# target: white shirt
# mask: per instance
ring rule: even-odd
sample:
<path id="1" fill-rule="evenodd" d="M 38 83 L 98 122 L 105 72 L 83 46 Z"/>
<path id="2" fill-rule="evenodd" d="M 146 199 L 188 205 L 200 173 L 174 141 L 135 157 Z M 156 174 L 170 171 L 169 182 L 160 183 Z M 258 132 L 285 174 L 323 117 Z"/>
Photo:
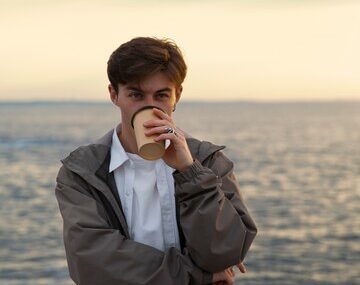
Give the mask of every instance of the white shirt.
<path id="1" fill-rule="evenodd" d="M 117 135 L 115 127 L 113 135 L 111 149 L 111 156 L 109 168 L 109 172 L 114 171 L 114 177 L 127 223 L 130 236 L 133 240 L 156 248 L 162 251 L 174 246 L 180 250 L 180 246 L 178 230 L 176 219 L 174 180 L 172 174 L 175 169 L 171 168 L 161 159 L 150 161 L 146 160 L 135 154 L 126 152 L 123 147 Z"/>

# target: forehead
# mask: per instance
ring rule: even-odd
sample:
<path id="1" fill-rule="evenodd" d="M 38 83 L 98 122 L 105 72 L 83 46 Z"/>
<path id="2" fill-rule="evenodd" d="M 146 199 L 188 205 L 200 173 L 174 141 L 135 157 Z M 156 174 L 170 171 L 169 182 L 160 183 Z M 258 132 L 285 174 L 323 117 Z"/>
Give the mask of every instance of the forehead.
<path id="1" fill-rule="evenodd" d="M 155 92 L 160 90 L 167 89 L 170 91 L 175 90 L 175 85 L 164 73 L 160 72 L 159 72 L 149 76 L 138 82 L 128 83 L 124 85 L 120 84 L 120 88 L 122 87 L 123 89 L 128 90 L 135 89 L 140 90 L 144 92 L 150 92 L 148 93 Z"/>

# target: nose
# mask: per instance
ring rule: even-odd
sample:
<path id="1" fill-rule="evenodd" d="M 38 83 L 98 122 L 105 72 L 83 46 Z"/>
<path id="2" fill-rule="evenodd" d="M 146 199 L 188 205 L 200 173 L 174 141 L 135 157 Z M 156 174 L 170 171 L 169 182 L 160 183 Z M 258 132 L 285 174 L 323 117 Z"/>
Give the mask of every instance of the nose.
<path id="1" fill-rule="evenodd" d="M 145 101 L 146 105 L 156 106 L 155 100 L 154 100 L 153 96 L 147 96 L 146 99 L 146 103 Z"/>
<path id="2" fill-rule="evenodd" d="M 161 106 L 160 102 L 157 101 L 154 97 L 155 96 L 151 96 L 150 95 L 146 96 L 144 101 L 142 102 L 146 105 L 144 106 L 154 106 L 159 108 L 163 110 L 164 110 Z"/>
<path id="3" fill-rule="evenodd" d="M 149 105 L 155 105 L 154 102 L 154 100 L 152 96 L 147 96 L 146 100 L 146 104 Z"/>

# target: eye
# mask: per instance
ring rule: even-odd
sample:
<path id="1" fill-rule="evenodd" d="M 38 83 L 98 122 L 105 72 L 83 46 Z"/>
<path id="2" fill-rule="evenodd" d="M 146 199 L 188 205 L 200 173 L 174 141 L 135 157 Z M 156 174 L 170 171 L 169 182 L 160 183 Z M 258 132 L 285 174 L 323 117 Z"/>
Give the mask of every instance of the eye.
<path id="1" fill-rule="evenodd" d="M 138 92 L 130 92 L 129 95 L 129 97 L 140 98 L 141 98 L 142 94 Z"/>
<path id="2" fill-rule="evenodd" d="M 160 93 L 157 95 L 161 98 L 165 98 L 168 97 L 168 94 L 164 93 Z"/>

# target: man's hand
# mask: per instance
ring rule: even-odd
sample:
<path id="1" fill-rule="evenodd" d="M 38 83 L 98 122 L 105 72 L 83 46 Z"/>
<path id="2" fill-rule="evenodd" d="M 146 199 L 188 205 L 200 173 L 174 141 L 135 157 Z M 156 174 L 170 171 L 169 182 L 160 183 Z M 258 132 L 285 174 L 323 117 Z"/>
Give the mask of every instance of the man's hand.
<path id="1" fill-rule="evenodd" d="M 230 285 L 234 284 L 235 274 L 231 266 L 225 270 L 220 272 L 218 272 L 213 274 L 213 284 L 218 285 Z M 242 273 L 246 273 L 246 269 L 242 262 L 236 265 Z"/>
<path id="2" fill-rule="evenodd" d="M 218 272 L 213 274 L 213 284 L 220 285 L 231 285 L 235 282 L 234 281 L 235 274 L 231 266 L 225 270 L 220 272 Z"/>
<path id="3" fill-rule="evenodd" d="M 155 141 L 162 141 L 168 139 L 172 142 L 171 143 L 165 152 L 162 158 L 165 163 L 171 167 L 179 171 L 184 171 L 193 164 L 194 161 L 186 141 L 185 136 L 182 131 L 177 128 L 172 118 L 167 114 L 156 108 L 153 108 L 153 113 L 160 119 L 152 119 L 146 122 L 142 125 L 148 129 L 144 132 L 146 136 L 151 136 L 156 135 Z M 165 129 L 170 127 L 176 132 L 172 133 L 167 133 Z"/>

